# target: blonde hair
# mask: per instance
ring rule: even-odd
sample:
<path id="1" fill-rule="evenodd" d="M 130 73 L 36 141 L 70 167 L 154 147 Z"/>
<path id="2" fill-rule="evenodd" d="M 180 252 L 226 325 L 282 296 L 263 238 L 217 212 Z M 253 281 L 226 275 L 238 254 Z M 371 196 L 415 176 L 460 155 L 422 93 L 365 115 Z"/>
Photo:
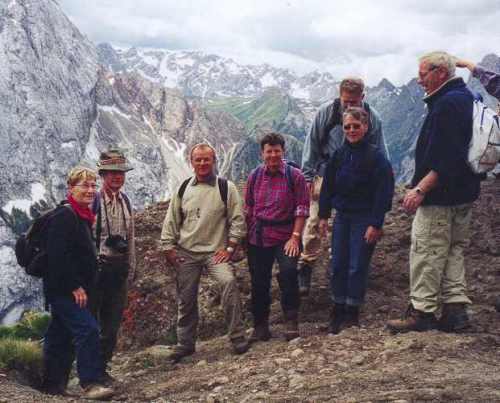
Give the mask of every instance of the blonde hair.
<path id="1" fill-rule="evenodd" d="M 88 180 L 96 180 L 97 178 L 96 172 L 89 168 L 80 166 L 76 166 L 70 170 L 67 180 L 67 184 L 70 186 L 75 186 L 78 182 Z"/>
<path id="2" fill-rule="evenodd" d="M 429 64 L 429 67 L 444 67 L 448 73 L 448 77 L 450 78 L 455 76 L 456 66 L 456 58 L 446 52 L 442 51 L 434 51 L 423 55 L 419 59 L 419 64 L 424 62 Z"/>
<path id="3" fill-rule="evenodd" d="M 364 91 L 364 83 L 362 79 L 361 78 L 353 77 L 346 77 L 341 81 L 339 89 L 339 93 L 341 94 L 344 92 L 351 94 L 361 95 Z"/>
<path id="4" fill-rule="evenodd" d="M 364 124 L 368 124 L 369 118 L 369 116 L 367 112 L 364 108 L 358 107 L 349 107 L 348 109 L 344 111 L 343 116 L 344 119 L 347 116 L 351 116 L 355 119 L 360 121 Z"/>

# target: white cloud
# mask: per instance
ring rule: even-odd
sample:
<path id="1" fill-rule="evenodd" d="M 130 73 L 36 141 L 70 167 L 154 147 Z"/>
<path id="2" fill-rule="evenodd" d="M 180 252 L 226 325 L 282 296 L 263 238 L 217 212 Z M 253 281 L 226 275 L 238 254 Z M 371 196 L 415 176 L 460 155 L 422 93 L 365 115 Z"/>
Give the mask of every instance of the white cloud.
<path id="1" fill-rule="evenodd" d="M 167 0 L 84 0 L 59 0 L 63 9 L 81 30 L 95 42 L 109 42 L 123 46 L 144 46 L 177 49 L 195 49 L 234 57 L 238 62 L 259 63 L 265 62 L 303 72 L 316 68 L 331 71 L 337 78 L 347 74 L 362 74 L 370 84 L 375 84 L 385 76 L 398 85 L 415 76 L 417 56 L 431 50 L 442 49 L 466 58 L 479 60 L 488 53 L 498 52 L 500 11 L 497 0 L 416 0 L 342 1 L 308 0 L 193 0 L 189 1 Z"/>

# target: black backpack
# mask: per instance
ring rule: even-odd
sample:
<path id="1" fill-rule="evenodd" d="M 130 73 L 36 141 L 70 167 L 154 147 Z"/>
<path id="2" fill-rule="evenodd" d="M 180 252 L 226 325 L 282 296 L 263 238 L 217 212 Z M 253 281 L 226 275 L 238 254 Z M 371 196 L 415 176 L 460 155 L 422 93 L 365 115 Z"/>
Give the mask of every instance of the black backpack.
<path id="1" fill-rule="evenodd" d="M 217 179 L 220 195 L 225 209 L 224 213 L 224 217 L 227 217 L 227 213 L 228 209 L 227 205 L 228 195 L 228 184 L 227 179 L 219 177 Z M 192 176 L 183 182 L 179 188 L 177 195 L 181 202 L 180 206 L 182 206 L 182 199 L 188 184 L 192 178 Z M 181 225 L 184 220 L 183 212 L 180 207 Z"/>
<path id="2" fill-rule="evenodd" d="M 59 212 L 61 208 L 69 208 L 72 212 L 76 220 L 76 215 L 69 204 L 64 202 L 35 219 L 26 233 L 22 234 L 17 240 L 15 246 L 15 253 L 18 264 L 25 269 L 26 274 L 39 278 L 41 278 L 48 272 L 48 263 L 46 249 L 46 238 L 51 219 Z"/>

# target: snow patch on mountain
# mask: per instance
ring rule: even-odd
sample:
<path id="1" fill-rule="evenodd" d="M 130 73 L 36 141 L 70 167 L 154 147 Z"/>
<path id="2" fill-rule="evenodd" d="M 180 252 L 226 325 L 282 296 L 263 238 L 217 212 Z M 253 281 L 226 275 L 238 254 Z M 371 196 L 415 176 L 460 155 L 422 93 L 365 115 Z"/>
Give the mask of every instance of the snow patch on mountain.
<path id="1" fill-rule="evenodd" d="M 31 185 L 31 195 L 30 199 L 17 199 L 8 201 L 2 208 L 2 210 L 9 214 L 12 214 L 12 210 L 15 208 L 22 211 L 29 217 L 31 217 L 30 210 L 31 206 L 37 202 L 41 200 L 46 200 L 46 189 L 43 184 L 39 183 L 35 183 Z"/>
<path id="2" fill-rule="evenodd" d="M 295 97 L 318 104 L 332 98 L 335 88 L 336 81 L 330 73 L 315 71 L 301 76 L 287 69 L 274 67 L 266 64 L 258 65 L 242 65 L 232 59 L 197 51 L 139 48 L 113 48 L 108 44 L 102 44 L 97 47 L 101 63 L 108 68 L 116 72 L 127 71 L 136 71 L 144 77 L 155 82 L 161 82 L 166 88 L 177 88 L 187 95 L 205 98 L 218 96 L 227 97 L 253 97 L 262 95 L 266 88 L 277 87 Z"/>

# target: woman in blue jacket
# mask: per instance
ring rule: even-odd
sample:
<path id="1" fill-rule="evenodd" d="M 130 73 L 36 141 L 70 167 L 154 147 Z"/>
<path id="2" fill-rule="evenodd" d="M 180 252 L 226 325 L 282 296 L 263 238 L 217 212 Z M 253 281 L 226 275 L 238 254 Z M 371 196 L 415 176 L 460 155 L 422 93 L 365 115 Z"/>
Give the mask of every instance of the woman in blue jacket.
<path id="1" fill-rule="evenodd" d="M 333 227 L 330 284 L 334 306 L 331 313 L 329 332 L 335 334 L 339 333 L 341 328 L 359 325 L 359 307 L 363 304 L 366 290 L 369 265 L 376 243 L 381 237 L 385 213 L 391 209 L 394 186 L 394 179 L 391 165 L 382 153 L 366 141 L 365 136 L 368 129 L 369 115 L 363 108 L 350 107 L 343 114 L 343 127 L 345 138 L 343 146 L 334 153 L 327 166 L 321 190 L 319 204 L 320 230 L 323 236 L 326 234 L 328 217 L 329 219 L 333 207 L 336 211 Z"/>

